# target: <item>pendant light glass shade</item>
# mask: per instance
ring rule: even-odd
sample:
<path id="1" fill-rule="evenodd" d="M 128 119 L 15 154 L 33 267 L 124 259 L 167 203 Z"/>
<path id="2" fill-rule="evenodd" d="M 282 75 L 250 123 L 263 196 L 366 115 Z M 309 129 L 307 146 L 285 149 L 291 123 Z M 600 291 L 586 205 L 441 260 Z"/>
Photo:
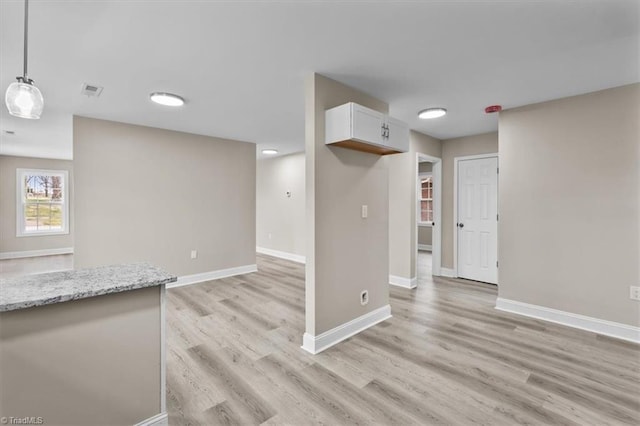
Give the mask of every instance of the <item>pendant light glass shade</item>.
<path id="1" fill-rule="evenodd" d="M 5 102 L 10 114 L 17 117 L 29 119 L 39 119 L 42 113 L 44 104 L 43 96 L 38 88 L 32 84 L 24 82 L 19 77 L 19 81 L 11 84 L 6 91 Z"/>
<path id="2" fill-rule="evenodd" d="M 23 77 L 17 77 L 17 82 L 12 83 L 7 89 L 5 96 L 5 103 L 10 114 L 17 117 L 29 119 L 39 119 L 42 113 L 44 104 L 43 96 L 38 88 L 34 85 L 32 80 L 28 76 L 27 70 L 28 48 L 28 20 L 29 0 L 24 0 L 24 45 L 23 68 Z"/>

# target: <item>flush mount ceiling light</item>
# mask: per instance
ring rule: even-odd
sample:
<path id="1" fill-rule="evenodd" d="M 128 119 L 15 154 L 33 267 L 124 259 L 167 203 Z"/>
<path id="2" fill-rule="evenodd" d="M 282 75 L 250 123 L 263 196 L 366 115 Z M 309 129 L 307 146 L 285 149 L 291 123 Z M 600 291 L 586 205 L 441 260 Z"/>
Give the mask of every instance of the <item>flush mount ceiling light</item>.
<path id="1" fill-rule="evenodd" d="M 185 102 L 183 97 L 174 94 L 163 92 L 155 92 L 150 94 L 150 99 L 154 102 L 161 105 L 175 107 L 184 105 Z"/>
<path id="2" fill-rule="evenodd" d="M 439 108 L 430 108 L 423 110 L 418 113 L 418 117 L 421 119 L 432 119 L 441 117 L 445 115 L 446 115 L 447 111 L 446 109 L 438 107 Z"/>
<path id="3" fill-rule="evenodd" d="M 263 149 L 262 152 L 263 154 L 268 155 L 274 155 L 278 153 L 278 151 L 274 149 Z"/>
<path id="4" fill-rule="evenodd" d="M 10 114 L 17 117 L 31 119 L 39 119 L 42 113 L 44 104 L 43 96 L 38 88 L 33 84 L 34 82 L 27 76 L 28 40 L 28 0 L 25 0 L 24 25 L 24 46 L 23 69 L 23 77 L 17 77 L 17 81 L 8 86 L 5 96 L 5 102 Z"/>

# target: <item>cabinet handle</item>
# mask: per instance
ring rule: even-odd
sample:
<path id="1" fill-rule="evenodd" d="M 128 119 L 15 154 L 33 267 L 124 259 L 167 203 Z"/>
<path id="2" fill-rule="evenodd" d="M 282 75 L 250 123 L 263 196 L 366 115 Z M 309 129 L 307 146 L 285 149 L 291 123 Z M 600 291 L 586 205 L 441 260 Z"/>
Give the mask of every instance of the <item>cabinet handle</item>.
<path id="1" fill-rule="evenodd" d="M 382 134 L 380 135 L 384 138 L 386 133 L 385 124 L 383 123 L 381 127 Z"/>

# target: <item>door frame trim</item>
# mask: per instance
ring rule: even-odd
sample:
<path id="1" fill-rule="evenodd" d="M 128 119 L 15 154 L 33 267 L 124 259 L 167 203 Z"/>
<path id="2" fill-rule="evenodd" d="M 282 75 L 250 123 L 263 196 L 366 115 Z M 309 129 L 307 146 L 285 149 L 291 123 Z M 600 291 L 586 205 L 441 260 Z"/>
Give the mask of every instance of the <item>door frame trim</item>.
<path id="1" fill-rule="evenodd" d="M 454 277 L 458 278 L 458 229 L 457 225 L 458 211 L 458 169 L 460 161 L 490 158 L 496 158 L 499 166 L 499 155 L 498 151 L 493 153 L 480 154 L 476 155 L 460 156 L 454 157 L 454 170 L 453 201 L 453 273 Z M 498 177 L 498 185 L 497 189 L 498 195 L 498 202 L 499 200 L 499 174 Z M 497 251 L 498 247 L 496 247 Z"/>
<path id="2" fill-rule="evenodd" d="M 420 203 L 418 202 L 420 193 L 419 176 L 419 162 L 432 162 L 432 175 L 434 182 L 433 190 L 434 194 L 433 217 L 435 224 L 432 228 L 432 275 L 437 276 L 441 276 L 442 242 L 442 191 L 443 187 L 442 182 L 442 166 L 443 162 L 442 158 L 436 157 L 418 152 L 417 151 L 415 161 L 416 172 L 414 178 L 414 183 L 415 187 L 413 200 L 415 200 L 416 221 L 413 225 L 414 239 L 414 243 L 411 248 L 416 257 L 415 265 L 413 273 L 413 277 L 418 277 L 418 261 L 417 257 L 418 249 L 418 225 L 420 214 Z"/>

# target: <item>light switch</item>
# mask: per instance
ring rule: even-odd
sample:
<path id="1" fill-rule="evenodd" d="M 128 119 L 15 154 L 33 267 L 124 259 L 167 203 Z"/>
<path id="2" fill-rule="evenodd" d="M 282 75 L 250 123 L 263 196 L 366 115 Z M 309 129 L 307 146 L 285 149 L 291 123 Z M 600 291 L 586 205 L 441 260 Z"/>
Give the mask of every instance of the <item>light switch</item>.
<path id="1" fill-rule="evenodd" d="M 362 210 L 361 214 L 362 218 L 367 218 L 368 216 L 368 206 L 366 205 L 362 205 Z"/>

